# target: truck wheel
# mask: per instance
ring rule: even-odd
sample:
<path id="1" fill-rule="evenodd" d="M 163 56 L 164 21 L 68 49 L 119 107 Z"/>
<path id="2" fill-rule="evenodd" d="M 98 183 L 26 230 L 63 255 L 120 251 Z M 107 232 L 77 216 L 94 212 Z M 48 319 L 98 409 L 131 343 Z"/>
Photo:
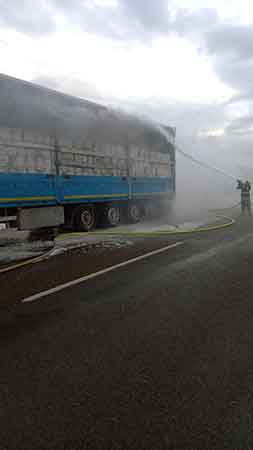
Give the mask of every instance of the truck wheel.
<path id="1" fill-rule="evenodd" d="M 121 216 L 121 212 L 119 207 L 115 206 L 109 206 L 106 212 L 106 220 L 107 224 L 113 226 L 117 226 L 120 222 Z"/>
<path id="2" fill-rule="evenodd" d="M 131 203 L 133 204 L 129 204 L 128 211 L 128 219 L 130 222 L 131 223 L 137 223 L 141 220 L 141 216 L 142 216 L 140 207 L 135 203 Z"/>
<path id="3" fill-rule="evenodd" d="M 77 228 L 81 231 L 85 231 L 87 232 L 91 230 L 95 227 L 96 223 L 96 212 L 94 207 L 92 206 L 84 206 L 79 208 L 77 216 L 77 222 L 76 220 Z"/>

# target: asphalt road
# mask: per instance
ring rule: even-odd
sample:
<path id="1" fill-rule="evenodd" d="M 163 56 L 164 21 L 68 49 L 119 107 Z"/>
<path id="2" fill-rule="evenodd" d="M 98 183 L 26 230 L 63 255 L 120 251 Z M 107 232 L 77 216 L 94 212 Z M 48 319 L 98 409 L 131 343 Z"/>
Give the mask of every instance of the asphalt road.
<path id="1" fill-rule="evenodd" d="M 253 218 L 243 218 L 232 228 L 218 232 L 184 237 L 185 245 L 46 298 L 39 306 L 22 310 L 15 321 L 3 326 L 0 331 L 0 448 L 25 450 L 68 449 L 144 450 L 175 449 L 197 450 L 212 449 L 246 450 L 253 447 Z"/>

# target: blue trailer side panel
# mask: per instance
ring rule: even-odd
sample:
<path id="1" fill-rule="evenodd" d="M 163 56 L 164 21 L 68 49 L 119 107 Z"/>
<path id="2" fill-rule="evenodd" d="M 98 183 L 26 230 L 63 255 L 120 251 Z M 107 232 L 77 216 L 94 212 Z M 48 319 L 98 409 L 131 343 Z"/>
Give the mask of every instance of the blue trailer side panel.
<path id="1" fill-rule="evenodd" d="M 12 173 L 0 173 L 0 207 L 17 207 L 65 204 L 70 204 L 92 202 L 97 202 L 147 198 L 159 195 L 166 195 L 173 194 L 173 178 L 158 178 L 140 177 L 132 178 L 108 176 L 55 176 L 44 174 Z"/>
<path id="2" fill-rule="evenodd" d="M 106 176 L 59 176 L 57 179 L 58 190 L 59 194 L 59 202 L 65 204 L 92 202 L 100 202 L 108 200 L 127 200 L 129 196 L 129 186 L 128 179 L 124 177 Z"/>
<path id="3" fill-rule="evenodd" d="M 133 198 L 142 198 L 153 197 L 157 195 L 164 195 L 173 194 L 173 182 L 172 178 L 162 177 L 138 177 L 131 179 L 131 189 Z"/>
<path id="4" fill-rule="evenodd" d="M 57 203 L 55 184 L 55 179 L 49 175 L 45 174 L 12 173 L 0 173 L 0 207 L 18 207 L 22 206 L 53 205 Z"/>

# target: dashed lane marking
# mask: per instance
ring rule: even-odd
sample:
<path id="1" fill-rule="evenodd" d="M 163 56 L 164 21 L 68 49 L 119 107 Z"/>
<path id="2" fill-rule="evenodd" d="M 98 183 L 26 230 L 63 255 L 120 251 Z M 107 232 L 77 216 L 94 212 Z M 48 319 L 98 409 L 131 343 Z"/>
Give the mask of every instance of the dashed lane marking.
<path id="1" fill-rule="evenodd" d="M 21 303 L 31 303 L 53 294 L 64 290 L 68 288 L 85 282 L 121 268 L 150 257 L 156 255 L 163 253 L 169 250 L 180 246 L 184 244 L 184 242 L 178 242 L 159 249 L 131 259 L 127 260 L 123 262 L 107 268 L 88 275 L 82 277 L 72 281 L 57 286 L 57 287 L 47 290 L 43 291 L 39 293 L 26 298 L 21 301 Z"/>

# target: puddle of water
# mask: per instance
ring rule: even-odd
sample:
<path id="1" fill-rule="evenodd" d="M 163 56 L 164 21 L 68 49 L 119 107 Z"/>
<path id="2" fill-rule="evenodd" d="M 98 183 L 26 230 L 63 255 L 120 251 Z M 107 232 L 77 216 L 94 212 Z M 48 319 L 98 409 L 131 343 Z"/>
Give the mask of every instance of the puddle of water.
<path id="1" fill-rule="evenodd" d="M 37 242 L 35 243 L 25 243 L 8 245 L 0 247 L 0 264 L 4 264 L 12 262 L 31 258 L 39 256 L 52 248 L 52 242 Z"/>
<path id="2" fill-rule="evenodd" d="M 27 242 L 29 232 L 16 231 L 18 230 L 0 230 L 0 264 L 3 264 L 26 259 L 38 256 L 44 253 L 52 248 L 52 241 L 45 242 L 41 241 L 33 242 Z M 97 245 L 102 248 L 119 247 L 123 245 L 132 245 L 132 242 L 117 235 L 113 236 L 86 235 L 84 234 L 76 236 L 74 235 L 67 236 L 60 240 L 56 240 L 54 254 L 59 254 L 74 248 L 89 246 L 90 248 Z M 200 221 L 188 221 L 175 225 L 170 225 L 168 219 L 158 220 L 150 222 L 142 222 L 138 224 L 128 225 L 122 225 L 116 228 L 107 228 L 108 232 L 112 231 L 116 231 L 120 233 L 120 231 L 138 233 L 166 231 L 172 231 L 192 229 L 204 226 L 214 220 L 214 216 L 209 216 Z M 107 232 L 104 228 L 103 232 Z"/>
<path id="3" fill-rule="evenodd" d="M 19 231 L 15 229 L 4 229 L 0 231 L 0 247 L 4 246 L 8 246 L 14 244 L 23 243 L 27 240 L 29 236 L 29 232 L 25 231 Z"/>

